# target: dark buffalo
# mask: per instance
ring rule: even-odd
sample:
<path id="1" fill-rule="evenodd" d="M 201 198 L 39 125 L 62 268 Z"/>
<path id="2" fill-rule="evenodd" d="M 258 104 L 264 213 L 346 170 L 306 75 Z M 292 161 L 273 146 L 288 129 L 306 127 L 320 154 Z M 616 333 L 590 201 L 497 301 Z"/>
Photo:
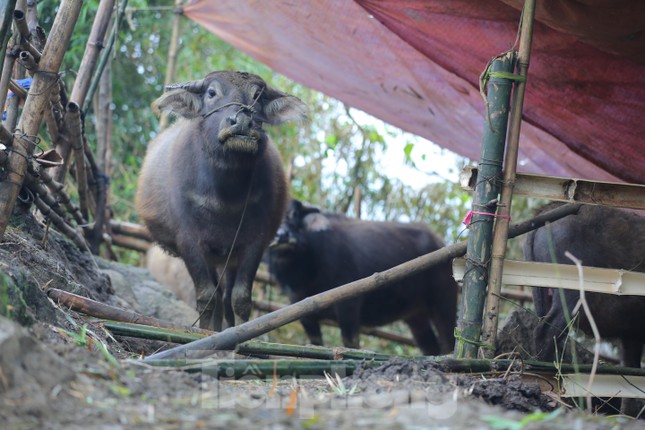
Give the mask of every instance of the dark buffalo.
<path id="1" fill-rule="evenodd" d="M 524 249 L 525 260 L 574 264 L 564 254 L 567 250 L 586 266 L 645 272 L 645 218 L 631 212 L 600 206 L 582 206 L 578 214 L 568 216 L 528 234 Z M 596 293 L 586 293 L 586 300 L 602 337 L 620 339 L 622 347 L 621 359 L 623 366 L 640 367 L 641 358 L 645 336 L 645 297 L 635 296 L 619 296 Z M 567 336 L 566 322 L 559 291 L 543 288 L 534 288 L 533 293 L 536 311 L 541 320 L 535 331 L 536 350 L 540 359 L 550 361 L 555 359 L 555 344 L 561 352 Z M 571 290 L 562 290 L 569 315 L 573 310 L 579 298 L 579 292 Z M 591 329 L 584 312 L 579 312 L 579 326 L 586 334 L 591 334 Z"/>
<path id="2" fill-rule="evenodd" d="M 292 200 L 288 212 L 268 253 L 269 269 L 293 302 L 387 269 L 443 247 L 441 240 L 424 225 L 353 220 L 338 214 L 321 213 L 318 209 Z M 323 344 L 319 320 L 323 318 L 335 319 L 340 325 L 344 346 L 359 348 L 359 326 L 378 326 L 401 320 L 407 323 L 418 346 L 424 354 L 435 355 L 451 351 L 454 346 L 454 331 L 456 315 L 457 285 L 453 278 L 450 263 L 446 263 L 392 285 L 376 290 L 361 297 L 340 302 L 322 313 L 300 320 L 312 344 Z"/>
<path id="3" fill-rule="evenodd" d="M 276 124 L 305 117 L 305 107 L 300 100 L 270 87 L 258 76 L 241 72 L 222 71 L 210 73 L 204 79 L 170 86 L 170 90 L 152 104 L 156 112 L 169 112 L 182 118 L 151 142 L 141 171 L 136 198 L 137 211 L 155 240 L 166 250 L 183 259 L 194 282 L 201 327 L 220 330 L 224 319 L 228 326 L 247 321 L 250 315 L 252 283 L 262 255 L 279 226 L 288 203 L 288 187 L 279 154 L 262 127 L 263 123 Z M 220 288 L 218 274 L 224 274 Z"/>
<path id="4" fill-rule="evenodd" d="M 645 272 L 645 218 L 636 214 L 616 209 L 599 206 L 583 206 L 577 215 L 571 215 L 532 232 L 528 235 L 524 249 L 525 260 L 574 264 L 563 254 L 568 251 L 586 266 L 620 269 Z M 639 368 L 645 339 L 645 296 L 620 296 L 587 292 L 585 296 L 601 337 L 619 339 L 621 346 L 621 365 Z M 539 359 L 549 361 L 556 359 L 555 351 L 563 351 L 568 332 L 565 315 L 560 293 L 562 293 L 568 314 L 573 311 L 579 299 L 579 292 L 571 290 L 555 290 L 544 288 L 534 288 L 533 293 L 536 311 L 541 320 L 535 330 L 535 344 Z M 635 416 L 640 408 L 640 403 L 624 398 L 620 410 L 626 414 Z M 591 328 L 584 312 L 579 312 L 577 324 L 584 333 L 591 334 Z"/>

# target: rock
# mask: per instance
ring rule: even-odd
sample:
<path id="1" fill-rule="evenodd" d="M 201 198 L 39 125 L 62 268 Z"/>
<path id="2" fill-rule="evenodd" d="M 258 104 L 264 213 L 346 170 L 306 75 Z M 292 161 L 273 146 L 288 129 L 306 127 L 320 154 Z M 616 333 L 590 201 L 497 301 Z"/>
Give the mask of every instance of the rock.
<path id="1" fill-rule="evenodd" d="M 120 303 L 113 303 L 114 305 L 135 311 L 144 315 L 181 325 L 192 325 L 197 319 L 198 315 L 195 310 L 162 285 L 152 279 L 148 271 L 143 269 L 103 260 L 98 263 L 103 271 L 110 279 L 117 298 Z"/>
<path id="2" fill-rule="evenodd" d="M 56 386 L 73 378 L 75 374 L 65 361 L 57 355 L 44 347 L 41 343 L 31 336 L 27 330 L 11 320 L 0 316 L 0 407 L 18 408 L 24 413 L 37 414 L 42 414 L 48 410 L 49 397 Z"/>

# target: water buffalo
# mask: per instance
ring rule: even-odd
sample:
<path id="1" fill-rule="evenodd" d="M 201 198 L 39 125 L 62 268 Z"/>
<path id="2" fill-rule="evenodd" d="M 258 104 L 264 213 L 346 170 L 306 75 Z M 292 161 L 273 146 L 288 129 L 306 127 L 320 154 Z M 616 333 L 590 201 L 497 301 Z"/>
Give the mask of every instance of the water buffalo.
<path id="1" fill-rule="evenodd" d="M 390 268 L 424 254 L 437 250 L 443 246 L 441 240 L 424 225 L 354 220 L 339 214 L 323 213 L 318 209 L 292 199 L 285 219 L 268 251 L 269 270 L 283 287 L 293 303 L 307 297 Z M 319 320 L 323 318 L 335 319 L 340 325 L 344 346 L 359 348 L 359 326 L 380 326 L 400 319 L 407 323 L 418 346 L 424 354 L 435 355 L 452 351 L 454 344 L 454 331 L 456 315 L 457 285 L 453 278 L 450 263 L 446 263 L 399 282 L 372 292 L 361 297 L 340 302 L 318 315 L 301 319 L 302 324 L 311 342 L 319 345 L 323 344 Z"/>
<path id="2" fill-rule="evenodd" d="M 152 103 L 155 112 L 168 112 L 179 117 L 175 124 L 164 131 L 150 143 L 139 178 L 135 207 L 154 240 L 169 252 L 183 259 L 194 282 L 201 327 L 220 330 L 223 322 L 229 326 L 246 321 L 250 316 L 252 282 L 264 250 L 273 238 L 288 204 L 288 187 L 279 154 L 262 127 L 263 123 L 276 124 L 305 118 L 305 106 L 300 100 L 270 87 L 258 76 L 244 72 L 221 71 L 208 74 L 204 79 L 168 86 L 169 91 Z M 223 274 L 221 287 L 218 274 Z"/>
<path id="3" fill-rule="evenodd" d="M 613 208 L 584 205 L 577 215 L 571 215 L 532 232 L 527 237 L 524 247 L 524 258 L 531 261 L 573 264 L 564 254 L 567 250 L 586 266 L 621 269 L 645 272 L 645 218 L 636 214 Z M 619 296 L 596 293 L 586 293 L 586 300 L 602 337 L 621 339 L 621 361 L 624 366 L 640 367 L 641 358 L 645 336 L 645 296 Z M 536 350 L 540 359 L 550 361 L 555 359 L 555 344 L 561 352 L 567 336 L 566 320 L 559 291 L 543 288 L 534 288 L 533 293 L 536 312 L 541 319 L 535 331 Z M 579 298 L 579 292 L 571 290 L 562 290 L 569 315 L 573 310 Z M 589 322 L 583 312 L 579 312 L 579 327 L 586 333 L 591 334 Z"/>

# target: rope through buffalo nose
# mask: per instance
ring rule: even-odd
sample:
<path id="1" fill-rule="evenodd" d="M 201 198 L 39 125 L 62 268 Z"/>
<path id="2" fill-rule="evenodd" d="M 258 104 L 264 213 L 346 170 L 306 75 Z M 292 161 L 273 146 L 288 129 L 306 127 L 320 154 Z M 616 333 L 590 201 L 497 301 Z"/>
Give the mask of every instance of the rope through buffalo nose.
<path id="1" fill-rule="evenodd" d="M 240 108 L 235 114 L 235 118 L 237 121 L 237 116 L 243 111 L 245 110 L 250 112 L 252 117 L 256 113 L 256 109 L 254 107 L 257 103 L 259 99 L 264 91 L 264 88 L 262 88 L 254 99 L 252 104 L 248 105 L 238 102 L 231 102 L 215 108 L 208 112 L 204 114 L 202 114 L 202 118 L 206 118 L 212 114 L 220 110 L 230 106 L 240 106 Z"/>

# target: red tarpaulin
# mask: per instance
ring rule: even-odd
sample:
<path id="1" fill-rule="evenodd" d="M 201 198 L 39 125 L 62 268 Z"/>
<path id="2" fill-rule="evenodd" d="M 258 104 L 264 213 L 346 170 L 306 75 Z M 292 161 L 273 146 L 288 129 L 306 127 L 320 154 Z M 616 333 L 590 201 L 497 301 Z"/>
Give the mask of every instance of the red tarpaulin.
<path id="1" fill-rule="evenodd" d="M 277 71 L 306 86 L 320 91 L 398 127 L 426 138 L 457 153 L 475 160 L 479 158 L 485 108 L 478 86 L 479 76 L 490 58 L 509 49 L 516 40 L 522 0 L 498 0 L 335 0 L 313 1 L 283 0 L 196 0 L 183 7 L 186 15 L 226 41 Z M 645 2 L 624 0 L 552 0 L 538 3 L 520 146 L 519 171 L 598 180 L 615 180 L 645 184 Z"/>

